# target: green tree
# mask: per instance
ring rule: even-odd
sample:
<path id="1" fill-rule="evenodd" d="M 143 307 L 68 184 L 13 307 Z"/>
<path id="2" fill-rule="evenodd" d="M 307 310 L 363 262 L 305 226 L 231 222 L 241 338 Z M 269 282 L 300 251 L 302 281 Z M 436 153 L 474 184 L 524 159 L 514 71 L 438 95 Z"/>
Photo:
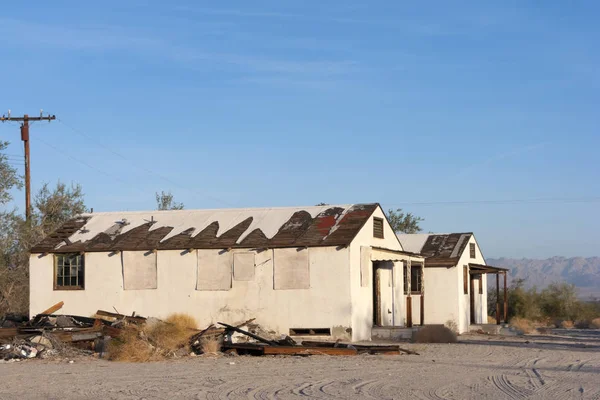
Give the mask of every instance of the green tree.
<path id="1" fill-rule="evenodd" d="M 22 188 L 23 183 L 15 168 L 12 168 L 8 161 L 8 156 L 3 153 L 6 149 L 9 143 L 0 141 L 0 206 L 6 205 L 12 198 L 10 191 L 14 188 Z"/>
<path id="2" fill-rule="evenodd" d="M 68 186 L 59 182 L 55 188 L 51 190 L 46 183 L 34 197 L 31 217 L 28 221 L 14 210 L 0 213 L 0 315 L 9 312 L 27 313 L 28 309 L 29 287 L 29 249 L 68 220 L 76 215 L 87 211 L 84 203 L 82 190 L 80 185 L 74 185 Z M 0 169 L 3 165 L 0 161 Z"/>
<path id="3" fill-rule="evenodd" d="M 420 222 L 424 221 L 422 217 L 415 216 L 411 213 L 405 213 L 400 209 L 392 210 L 394 209 L 389 209 L 387 213 L 387 217 L 394 232 L 398 233 L 402 233 L 411 234 L 421 232 Z"/>
<path id="4" fill-rule="evenodd" d="M 180 210 L 184 209 L 184 203 L 175 202 L 173 196 L 171 192 L 167 192 L 161 191 L 161 193 L 156 192 L 156 196 L 157 210 Z"/>

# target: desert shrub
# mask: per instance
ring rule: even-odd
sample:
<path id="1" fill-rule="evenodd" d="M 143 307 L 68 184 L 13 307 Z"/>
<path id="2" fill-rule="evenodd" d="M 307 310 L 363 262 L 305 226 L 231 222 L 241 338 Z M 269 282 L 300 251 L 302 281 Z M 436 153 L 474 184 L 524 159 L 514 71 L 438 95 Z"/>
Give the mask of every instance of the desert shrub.
<path id="1" fill-rule="evenodd" d="M 600 318 L 594 318 L 590 323 L 590 328 L 596 329 L 600 329 Z"/>
<path id="2" fill-rule="evenodd" d="M 203 337 L 200 342 L 203 355 L 204 354 L 216 354 L 220 352 L 221 346 L 221 340 L 219 336 L 214 335 L 212 336 Z"/>
<path id="3" fill-rule="evenodd" d="M 550 285 L 540 292 L 538 301 L 543 314 L 543 315 L 566 320 L 572 320 L 577 318 L 577 314 L 581 311 L 581 304 L 577 297 L 576 289 L 574 285 L 563 283 L 560 284 L 556 283 Z"/>
<path id="4" fill-rule="evenodd" d="M 497 322 L 495 317 L 491 316 L 487 316 L 487 323 L 490 324 L 496 324 L 496 322 Z"/>
<path id="5" fill-rule="evenodd" d="M 510 326 L 526 334 L 528 334 L 536 332 L 536 329 L 534 324 L 531 320 L 524 318 L 519 317 L 515 317 L 510 320 Z"/>
<path id="6" fill-rule="evenodd" d="M 173 314 L 164 321 L 149 319 L 146 324 L 140 326 L 131 324 L 125 327 L 117 338 L 113 339 L 109 345 L 109 359 L 117 361 L 142 362 L 157 360 L 177 354 L 178 352 L 189 353 L 189 339 L 196 331 L 197 322 L 191 316 L 183 314 Z"/>
<path id="7" fill-rule="evenodd" d="M 135 325 L 130 325 L 122 329 L 122 330 L 118 338 L 113 338 L 109 344 L 108 349 L 109 359 L 114 361 L 135 362 L 146 362 L 151 360 L 154 355 L 154 347 L 145 339 L 144 334 L 141 328 Z"/>
<path id="8" fill-rule="evenodd" d="M 561 328 L 568 329 L 570 329 L 574 327 L 574 325 L 573 321 L 567 320 L 565 320 L 560 323 Z"/>
<path id="9" fill-rule="evenodd" d="M 455 333 L 451 330 L 445 326 L 441 325 L 428 325 L 419 329 L 415 335 L 414 342 L 419 343 L 457 343 L 457 337 Z"/>
<path id="10" fill-rule="evenodd" d="M 532 321 L 541 326 L 553 326 L 560 327 L 563 321 L 577 321 L 579 326 L 591 325 L 591 321 L 600 316 L 600 304 L 597 300 L 583 301 L 577 297 L 577 291 L 574 285 L 563 283 L 555 283 L 540 291 L 535 288 L 525 289 L 524 279 L 514 281 L 508 289 L 508 319 L 512 322 L 515 317 Z M 497 293 L 494 287 L 488 291 L 488 308 L 492 317 L 495 317 Z M 499 299 L 503 302 L 503 292 L 501 291 Z"/>
<path id="11" fill-rule="evenodd" d="M 178 350 L 187 346 L 189 339 L 195 332 L 194 330 L 197 326 L 197 322 L 191 316 L 184 314 L 171 314 L 164 322 L 160 321 L 146 327 L 145 332 L 149 342 L 153 344 L 157 349 L 157 351 L 165 355 L 172 355 Z"/>

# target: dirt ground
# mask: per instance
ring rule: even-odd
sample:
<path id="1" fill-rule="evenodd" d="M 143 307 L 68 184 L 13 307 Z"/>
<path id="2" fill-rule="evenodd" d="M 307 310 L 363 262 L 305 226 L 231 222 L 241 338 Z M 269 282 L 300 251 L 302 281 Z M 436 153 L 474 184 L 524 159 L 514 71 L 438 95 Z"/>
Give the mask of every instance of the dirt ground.
<path id="1" fill-rule="evenodd" d="M 140 364 L 120 363 L 87 359 L 53 361 L 37 360 L 0 364 L 0 399 L 226 399 L 284 399 L 297 397 L 343 399 L 361 398 L 384 399 L 600 399 L 600 331 L 558 331 L 553 335 L 532 335 L 521 337 L 505 337 L 476 335 L 462 336 L 459 344 L 405 344 L 409 348 L 419 351 L 421 355 L 336 357 L 330 356 L 295 357 L 253 357 L 247 356 L 191 357 L 175 361 Z"/>

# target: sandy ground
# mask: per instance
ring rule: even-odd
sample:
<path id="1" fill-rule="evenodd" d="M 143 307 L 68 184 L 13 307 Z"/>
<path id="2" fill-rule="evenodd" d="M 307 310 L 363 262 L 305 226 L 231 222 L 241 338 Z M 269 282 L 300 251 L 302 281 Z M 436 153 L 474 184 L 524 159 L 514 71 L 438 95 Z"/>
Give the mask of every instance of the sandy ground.
<path id="1" fill-rule="evenodd" d="M 330 356 L 296 357 L 191 357 L 182 360 L 141 364 L 117 363 L 100 360 L 78 359 L 74 362 L 34 360 L 0 365 L 0 399 L 220 399 L 229 398 L 282 399 L 299 397 L 341 399 L 363 398 L 384 399 L 600 399 L 600 331 L 560 331 L 555 334 L 513 338 L 477 335 L 463 336 L 460 344 L 442 345 L 405 344 L 409 348 L 419 351 L 422 355 L 334 357 Z"/>

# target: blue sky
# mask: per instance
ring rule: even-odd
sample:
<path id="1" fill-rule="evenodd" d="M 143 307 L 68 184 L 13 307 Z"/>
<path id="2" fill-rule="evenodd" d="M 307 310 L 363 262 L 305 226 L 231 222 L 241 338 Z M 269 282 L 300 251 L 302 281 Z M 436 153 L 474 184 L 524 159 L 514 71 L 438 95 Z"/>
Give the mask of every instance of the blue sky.
<path id="1" fill-rule="evenodd" d="M 13 1 L 0 17 L 0 34 L 2 38 L 0 114 L 11 108 L 13 115 L 43 111 L 58 115 L 59 121 L 33 124 L 31 141 L 33 190 L 45 182 L 77 182 L 83 185 L 88 205 L 96 211 L 152 209 L 155 191 L 169 190 L 189 208 L 311 205 L 319 202 L 336 203 L 380 202 L 385 209 L 401 207 L 425 218 L 425 232 L 474 231 L 487 257 L 599 256 L 600 194 L 598 150 L 600 143 L 599 4 L 589 0 L 569 4 L 562 1 L 445 2 L 355 1 L 230 1 L 226 2 L 130 0 L 95 3 L 67 1 L 40 2 L 33 7 Z M 15 161 L 22 152 L 17 125 L 0 124 L 0 139 L 12 141 L 9 151 Z M 23 192 L 16 192 L 14 205 L 22 208 Z"/>

